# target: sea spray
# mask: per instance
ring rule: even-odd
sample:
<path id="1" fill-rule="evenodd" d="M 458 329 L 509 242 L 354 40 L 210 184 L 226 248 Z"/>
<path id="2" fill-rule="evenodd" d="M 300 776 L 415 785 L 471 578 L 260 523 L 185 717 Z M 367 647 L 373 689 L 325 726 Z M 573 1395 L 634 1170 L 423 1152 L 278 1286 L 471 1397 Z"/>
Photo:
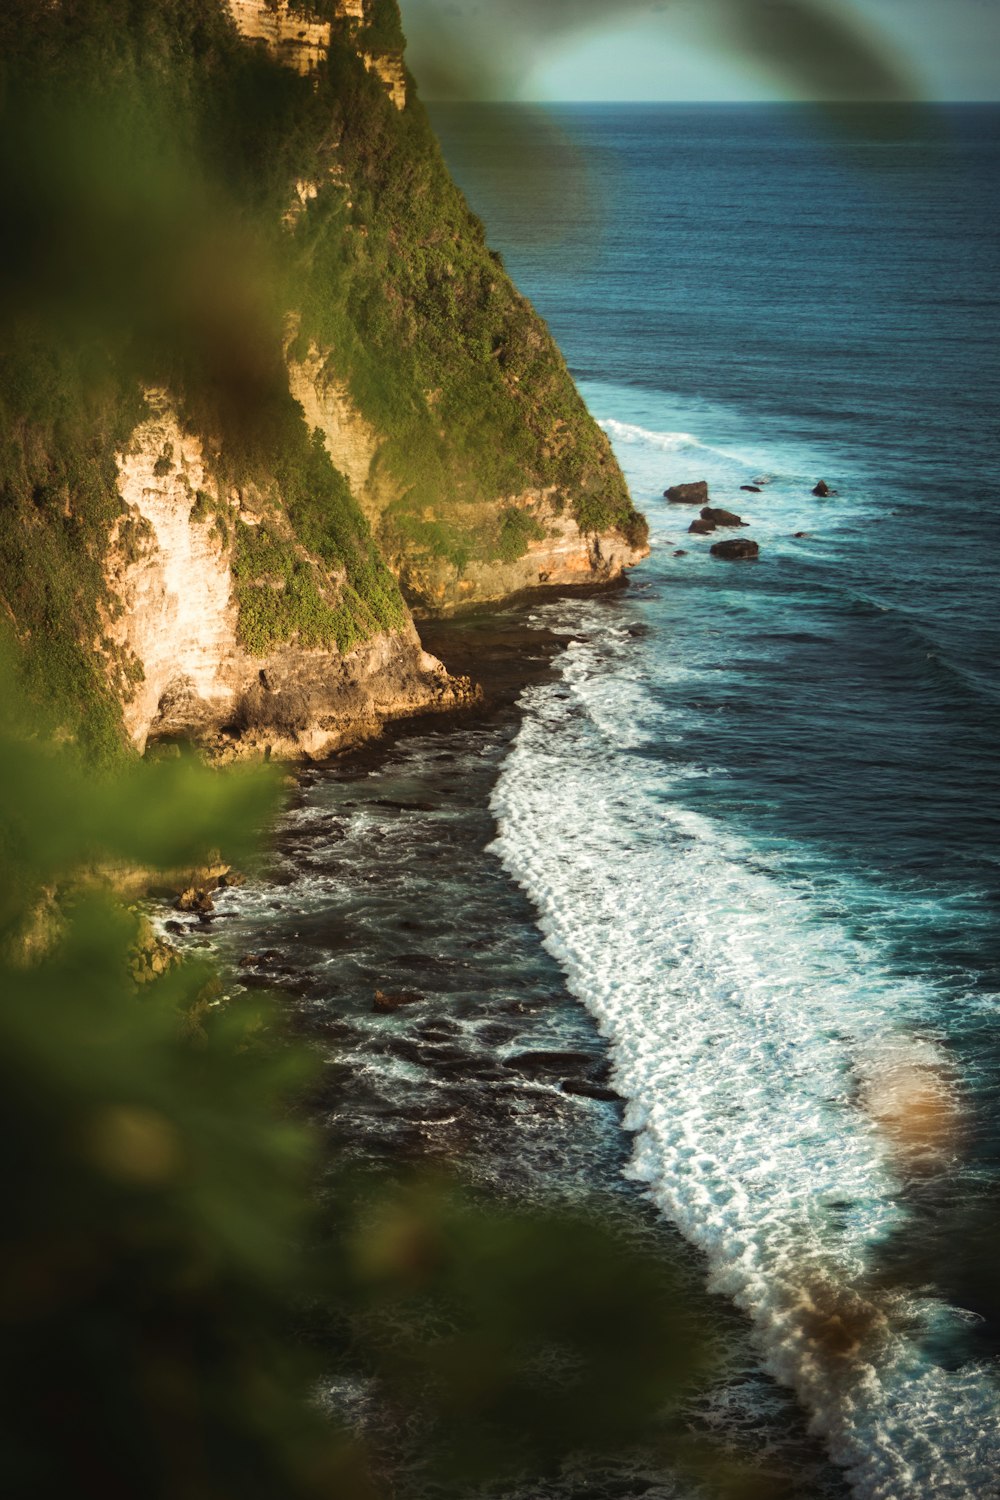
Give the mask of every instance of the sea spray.
<path id="1" fill-rule="evenodd" d="M 929 1297 L 875 1298 L 865 1290 L 871 1251 L 904 1217 L 894 1142 L 875 1112 L 863 1108 L 881 1076 L 945 1067 L 929 1036 L 939 1000 L 930 986 L 898 974 L 876 944 L 857 939 L 802 887 L 784 883 L 759 850 L 700 814 L 671 804 L 669 776 L 643 751 L 644 725 L 656 722 L 652 704 L 643 701 L 641 650 L 625 628 L 590 611 L 588 633 L 567 650 L 558 682 L 528 689 L 523 722 L 492 799 L 500 833 L 493 848 L 533 901 L 549 948 L 610 1042 L 616 1087 L 630 1101 L 625 1123 L 636 1135 L 632 1169 L 667 1216 L 708 1256 L 713 1284 L 751 1314 L 769 1370 L 796 1390 L 858 1494 L 869 1500 L 981 1500 L 993 1492 L 1000 1463 L 997 1384 L 981 1363 L 943 1370 L 926 1354 L 921 1336 L 960 1316 Z"/>

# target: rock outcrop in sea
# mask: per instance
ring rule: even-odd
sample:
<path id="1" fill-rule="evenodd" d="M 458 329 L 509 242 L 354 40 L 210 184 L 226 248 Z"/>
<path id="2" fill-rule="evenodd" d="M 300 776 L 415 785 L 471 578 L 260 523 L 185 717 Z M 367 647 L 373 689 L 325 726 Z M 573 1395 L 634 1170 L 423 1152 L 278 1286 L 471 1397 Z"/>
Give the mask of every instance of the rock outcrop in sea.
<path id="1" fill-rule="evenodd" d="M 757 542 L 748 538 L 736 538 L 720 541 L 713 544 L 710 549 L 711 554 L 721 559 L 735 561 L 755 560 L 759 557 L 760 548 Z"/>
<path id="2" fill-rule="evenodd" d="M 664 492 L 664 497 L 668 502 L 676 504 L 691 504 L 705 507 L 709 498 L 708 485 L 706 481 L 693 481 L 668 487 Z"/>

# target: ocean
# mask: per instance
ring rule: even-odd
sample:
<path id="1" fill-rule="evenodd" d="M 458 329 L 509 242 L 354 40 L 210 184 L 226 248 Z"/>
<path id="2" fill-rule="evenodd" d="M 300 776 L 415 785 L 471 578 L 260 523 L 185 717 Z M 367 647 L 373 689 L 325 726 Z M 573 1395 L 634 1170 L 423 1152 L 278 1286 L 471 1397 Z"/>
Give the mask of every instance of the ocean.
<path id="1" fill-rule="evenodd" d="M 607 1039 L 634 1146 L 628 1171 L 708 1260 L 712 1283 L 751 1315 L 767 1367 L 796 1392 L 858 1496 L 985 1496 L 1000 1492 L 1000 1327 L 995 1256 L 1000 1129 L 1000 931 L 998 591 L 996 578 L 1000 111 L 978 106 L 933 113 L 844 112 L 832 123 L 801 107 L 568 106 L 533 115 L 492 107 L 434 111 L 447 154 L 520 286 L 545 316 L 652 525 L 653 555 L 635 576 L 625 619 L 591 609 L 554 682 L 528 689 L 525 718 L 493 791 L 497 856 L 531 899 L 548 948 Z M 757 563 L 724 563 L 686 529 L 697 510 L 662 500 L 666 486 L 707 479 L 713 503 L 739 512 L 762 551 Z M 505 133 L 522 140 L 535 121 L 576 186 L 568 194 L 517 189 L 527 157 L 497 148 Z M 837 493 L 812 496 L 821 478 Z"/>
<path id="2" fill-rule="evenodd" d="M 373 753 L 308 771 L 282 830 L 270 879 L 219 894 L 219 921 L 196 936 L 236 960 L 245 984 L 283 983 L 331 1063 L 324 1123 L 338 1150 L 366 1161 L 459 1160 L 474 1182 L 531 1200 L 599 1195 L 612 1212 L 645 1212 L 643 1232 L 733 1312 L 729 1369 L 690 1421 L 799 1500 L 984 1500 L 1000 1492 L 1000 1277 L 995 1269 L 1000 1165 L 1000 811 L 998 807 L 997 334 L 1000 111 L 974 106 L 923 117 L 857 111 L 827 124 L 794 107 L 438 106 L 432 113 L 450 163 L 520 287 L 547 320 L 651 523 L 652 553 L 622 592 L 537 603 L 489 622 L 513 653 L 531 654 L 530 625 L 561 650 L 526 676 L 518 705 L 464 724 L 424 725 Z M 530 1499 L 686 1494 L 625 1458 L 620 1470 L 535 1486 Z M 667 486 L 697 480 L 748 524 L 741 532 L 689 535 L 696 508 L 664 500 Z M 758 541 L 757 562 L 726 563 L 708 549 L 727 534 Z M 373 991 L 411 990 L 422 997 L 391 1016 L 373 1012 Z"/>

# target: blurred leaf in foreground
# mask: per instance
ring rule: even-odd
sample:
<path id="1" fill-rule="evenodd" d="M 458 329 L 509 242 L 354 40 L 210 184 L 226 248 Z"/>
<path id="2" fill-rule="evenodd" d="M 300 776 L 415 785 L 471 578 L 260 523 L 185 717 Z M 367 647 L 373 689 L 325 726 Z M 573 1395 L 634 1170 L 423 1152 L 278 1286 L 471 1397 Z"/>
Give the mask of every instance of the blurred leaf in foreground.
<path id="1" fill-rule="evenodd" d="M 209 964 L 182 960 L 138 990 L 129 962 L 141 925 L 94 873 L 122 861 L 164 870 L 214 849 L 246 858 L 276 807 L 276 779 L 263 771 L 215 772 L 184 758 L 95 777 L 20 706 L 8 667 L 0 684 L 9 713 L 0 738 L 0 1126 L 9 1145 L 0 1251 L 0 1320 L 11 1381 L 0 1419 L 5 1478 L 11 1494 L 184 1500 L 365 1500 L 377 1492 L 370 1459 L 396 1494 L 433 1479 L 449 1493 L 554 1469 L 572 1452 L 611 1451 L 655 1431 L 706 1367 L 703 1326 L 689 1315 L 670 1265 L 639 1253 L 594 1219 L 517 1211 L 475 1200 L 442 1182 L 335 1184 L 321 1213 L 317 1193 L 323 1162 L 303 1105 L 319 1057 L 287 1036 L 275 1006 L 238 995 L 225 1002 Z M 377 1415 L 360 1440 L 345 1435 L 314 1398 L 343 1376 L 375 1392 Z M 402 1471 L 392 1434 L 400 1426 L 417 1435 Z M 19 941 L 35 920 L 35 942 Z"/>
<path id="2" fill-rule="evenodd" d="M 447 99 L 518 99 L 542 52 L 567 43 L 580 33 L 609 31 L 616 24 L 646 18 L 651 26 L 669 29 L 676 15 L 691 18 L 686 6 L 655 0 L 547 0 L 543 6 L 531 0 L 491 0 L 490 5 L 467 3 L 457 6 L 444 0 L 403 0 L 403 13 L 411 32 L 411 61 L 426 96 Z M 763 71 L 792 97 L 816 100 L 895 102 L 918 99 L 921 93 L 909 64 L 853 4 L 823 0 L 705 0 L 697 9 L 697 23 L 708 44 L 719 54 L 732 57 L 749 71 Z"/>
<path id="3" fill-rule="evenodd" d="M 163 1497 L 366 1495 L 355 1452 L 305 1404 L 314 1371 L 287 1335 L 288 1305 L 297 1293 L 312 1160 L 308 1131 L 286 1119 L 287 1105 L 309 1079 L 310 1056 L 284 1045 L 266 1005 L 220 1007 L 206 1000 L 207 966 L 183 963 L 138 995 L 128 969 L 139 921 L 80 871 L 118 859 L 164 869 L 217 847 L 244 855 L 275 808 L 276 780 L 261 772 L 221 776 L 191 762 L 135 766 L 115 777 L 91 778 L 72 750 L 55 746 L 19 707 L 8 668 L 0 686 L 7 711 L 0 739 L 0 993 L 0 1118 L 8 1150 L 0 1257 L 0 1311 L 9 1381 L 0 1423 L 8 1493 Z M 19 937 L 47 888 L 58 916 L 26 959 Z"/>

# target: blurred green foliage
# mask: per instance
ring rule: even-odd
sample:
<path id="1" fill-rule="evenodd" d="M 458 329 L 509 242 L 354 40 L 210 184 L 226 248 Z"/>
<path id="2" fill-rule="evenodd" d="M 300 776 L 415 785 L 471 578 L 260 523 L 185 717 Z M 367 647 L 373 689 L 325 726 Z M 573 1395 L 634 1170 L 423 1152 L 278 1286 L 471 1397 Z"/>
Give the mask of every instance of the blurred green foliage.
<path id="1" fill-rule="evenodd" d="M 119 862 L 169 869 L 193 863 L 220 845 L 231 858 L 248 859 L 276 805 L 277 779 L 259 770 L 221 776 L 182 759 L 96 777 L 71 750 L 41 739 L 44 726 L 30 722 L 5 666 L 2 676 L 7 715 L 0 741 L 0 1114 L 9 1150 L 0 1249 L 0 1308 L 8 1382 L 0 1422 L 5 1486 L 10 1494 L 111 1496 L 330 1495 L 354 1458 L 339 1437 L 310 1414 L 301 1397 L 311 1370 L 286 1335 L 288 1300 L 296 1293 L 312 1154 L 308 1132 L 285 1117 L 286 1101 L 309 1080 L 310 1058 L 283 1045 L 267 1005 L 219 1006 L 205 965 L 180 964 L 139 994 L 130 977 L 130 955 L 140 929 L 94 872 Z"/>
<path id="2" fill-rule="evenodd" d="M 31 716 L 4 665 L 0 683 L 9 711 L 0 741 L 0 1121 L 9 1145 L 0 1246 L 0 1319 L 9 1381 L 0 1417 L 4 1480 L 11 1494 L 213 1500 L 420 1494 L 426 1484 L 455 1497 L 556 1470 L 569 1453 L 598 1452 L 678 1428 L 662 1424 L 706 1368 L 704 1324 L 687 1310 L 674 1268 L 628 1245 L 594 1218 L 506 1210 L 431 1176 L 402 1185 L 383 1178 L 345 1178 L 304 1121 L 318 1058 L 282 1027 L 280 1004 L 229 994 L 206 963 L 183 959 L 139 987 L 131 977 L 141 921 L 116 900 L 107 874 L 117 866 L 188 867 L 217 849 L 247 865 L 277 805 L 278 781 L 262 769 L 214 772 L 182 757 L 97 776 Z M 332 1416 L 342 1384 L 365 1391 L 372 1413 L 362 1433 L 347 1437 Z"/>
<path id="3" fill-rule="evenodd" d="M 823 105 L 828 101 L 898 102 L 919 100 L 922 90 L 911 63 L 881 34 L 862 7 L 840 0 L 706 0 L 683 16 L 689 28 L 695 21 L 706 44 L 750 73 L 763 73 L 783 93 Z M 414 41 L 414 67 L 429 98 L 461 100 L 519 98 L 540 56 L 588 32 L 604 33 L 643 19 L 648 27 L 662 26 L 668 35 L 676 18 L 663 0 L 549 0 L 542 6 L 531 0 L 495 0 L 488 6 L 455 7 L 444 0 L 403 0 L 404 14 Z M 534 167 L 529 157 L 523 164 L 529 175 Z"/>

